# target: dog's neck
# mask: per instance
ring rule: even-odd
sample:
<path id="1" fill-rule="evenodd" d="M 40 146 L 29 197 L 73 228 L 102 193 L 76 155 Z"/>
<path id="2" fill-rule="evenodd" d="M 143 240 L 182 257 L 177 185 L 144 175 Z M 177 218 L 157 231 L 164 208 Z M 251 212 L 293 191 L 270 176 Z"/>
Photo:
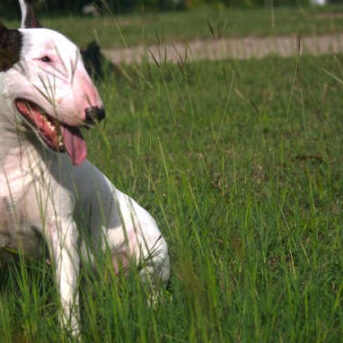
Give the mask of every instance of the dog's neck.
<path id="1" fill-rule="evenodd" d="M 10 109 L 3 105 L 0 109 L 0 165 L 2 165 L 5 158 L 10 155 L 16 154 L 20 151 L 23 151 L 31 148 L 32 144 L 29 140 L 26 139 L 25 134 L 22 129 L 17 126 L 15 117 L 10 118 L 12 115 Z"/>
<path id="2" fill-rule="evenodd" d="M 0 136 L 0 199 L 5 198 L 10 196 L 11 201 L 15 201 L 21 197 L 37 179 L 44 179 L 49 173 L 50 166 L 56 158 L 56 154 L 52 153 L 41 144 L 36 136 L 28 130 L 27 132 L 17 131 L 15 126 L 11 126 L 7 120 L 4 120 L 4 113 L 0 109 L 0 132 L 4 132 Z"/>

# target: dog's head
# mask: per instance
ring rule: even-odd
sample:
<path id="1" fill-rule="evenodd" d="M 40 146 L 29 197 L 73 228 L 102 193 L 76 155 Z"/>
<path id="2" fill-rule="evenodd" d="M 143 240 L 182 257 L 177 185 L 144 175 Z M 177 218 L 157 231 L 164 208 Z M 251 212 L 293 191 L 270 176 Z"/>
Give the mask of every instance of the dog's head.
<path id="1" fill-rule="evenodd" d="M 58 32 L 41 27 L 32 9 L 26 1 L 20 0 L 22 12 L 22 28 L 15 30 L 11 30 L 0 24 L 0 73 L 5 79 L 3 92 L 12 105 L 20 121 L 24 122 L 27 128 L 33 130 L 42 142 L 49 148 L 57 152 L 67 152 L 70 156 L 73 164 L 78 165 L 84 161 L 87 153 L 86 145 L 79 128 L 84 125 L 90 125 L 104 118 L 105 114 L 101 100 L 97 90 L 85 69 L 79 49 L 69 40 Z"/>

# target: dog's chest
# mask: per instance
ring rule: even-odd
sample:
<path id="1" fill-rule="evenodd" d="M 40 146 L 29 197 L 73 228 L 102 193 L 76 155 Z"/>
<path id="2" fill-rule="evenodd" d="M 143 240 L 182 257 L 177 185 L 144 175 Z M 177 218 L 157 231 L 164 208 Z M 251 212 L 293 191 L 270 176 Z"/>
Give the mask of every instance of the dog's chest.
<path id="1" fill-rule="evenodd" d="M 17 213 L 15 209 L 9 204 L 7 200 L 1 199 L 0 202 L 0 214 L 1 212 L 0 221 L 0 263 L 12 254 L 19 251 L 23 252 L 26 256 L 38 256 L 42 251 L 42 245 L 41 238 L 37 231 L 27 223 L 20 213 Z"/>
<path id="2" fill-rule="evenodd" d="M 5 198 L 0 198 L 0 259 L 2 261 L 15 252 L 20 251 L 29 256 L 38 256 L 42 251 L 41 237 L 29 223 L 23 215 L 22 208 L 19 206 L 14 206 Z"/>
<path id="3" fill-rule="evenodd" d="M 19 160 L 9 159 L 2 167 L 0 171 L 0 260 L 6 258 L 9 252 L 21 250 L 28 255 L 34 256 L 39 253 L 40 241 L 39 235 L 30 224 L 34 213 L 38 212 L 38 203 L 34 191 L 34 174 L 28 172 L 25 163 Z"/>

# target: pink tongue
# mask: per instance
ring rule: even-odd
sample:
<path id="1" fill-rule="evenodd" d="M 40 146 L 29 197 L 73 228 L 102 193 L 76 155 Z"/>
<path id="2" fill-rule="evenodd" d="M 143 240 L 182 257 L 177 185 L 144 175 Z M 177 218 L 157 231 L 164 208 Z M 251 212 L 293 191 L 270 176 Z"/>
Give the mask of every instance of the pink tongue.
<path id="1" fill-rule="evenodd" d="M 86 143 L 81 133 L 80 129 L 73 127 L 68 127 L 62 126 L 62 132 L 67 153 L 70 155 L 71 160 L 74 165 L 78 165 L 82 164 L 86 157 L 87 153 L 87 148 Z"/>

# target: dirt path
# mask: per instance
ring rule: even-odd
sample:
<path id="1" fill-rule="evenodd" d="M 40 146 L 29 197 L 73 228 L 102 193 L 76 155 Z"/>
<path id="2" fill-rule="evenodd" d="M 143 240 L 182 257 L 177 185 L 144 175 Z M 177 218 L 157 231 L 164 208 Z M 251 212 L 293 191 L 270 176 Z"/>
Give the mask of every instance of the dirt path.
<path id="1" fill-rule="evenodd" d="M 176 63 L 180 61 L 217 60 L 221 60 L 229 58 L 238 59 L 248 59 L 255 58 L 260 59 L 272 55 L 286 57 L 295 55 L 300 51 L 301 54 L 309 54 L 314 55 L 329 54 L 343 52 L 343 34 L 336 34 L 334 35 L 326 35 L 313 37 L 309 36 L 300 38 L 296 36 L 270 37 L 264 38 L 251 37 L 239 38 L 230 38 L 206 41 L 200 40 L 195 40 L 188 43 L 177 43 L 166 45 L 145 47 L 141 46 L 123 49 L 107 49 L 103 50 L 105 56 L 115 63 L 140 63 L 142 59 L 146 59 L 151 62 L 160 62 L 167 61 Z"/>

